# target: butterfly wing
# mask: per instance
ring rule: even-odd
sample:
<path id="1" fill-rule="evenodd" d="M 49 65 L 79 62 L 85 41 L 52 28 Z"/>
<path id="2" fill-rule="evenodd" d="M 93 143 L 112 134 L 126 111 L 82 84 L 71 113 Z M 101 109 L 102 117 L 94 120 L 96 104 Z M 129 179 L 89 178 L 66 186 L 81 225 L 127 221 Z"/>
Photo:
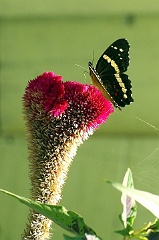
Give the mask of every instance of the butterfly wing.
<path id="1" fill-rule="evenodd" d="M 116 72 L 115 67 L 119 67 L 118 68 L 120 72 L 125 72 L 127 69 L 129 65 L 129 50 L 130 46 L 127 40 L 125 39 L 118 39 L 108 47 L 99 59 L 96 66 L 96 69 L 99 74 L 103 72 L 107 72 L 108 70 L 109 74 L 111 72 L 115 73 Z M 110 60 L 113 60 L 114 62 L 114 66 L 112 66 Z"/>
<path id="2" fill-rule="evenodd" d="M 126 74 L 124 73 L 127 69 L 129 65 L 129 49 L 130 47 L 128 41 L 125 39 L 119 39 L 109 46 L 99 59 L 96 66 L 96 72 L 98 73 L 99 79 L 97 80 L 101 81 L 101 83 L 105 90 L 109 93 L 112 98 L 116 103 L 117 106 L 125 107 L 123 106 L 128 105 L 133 101 L 131 87 L 132 89 L 131 82 Z"/>

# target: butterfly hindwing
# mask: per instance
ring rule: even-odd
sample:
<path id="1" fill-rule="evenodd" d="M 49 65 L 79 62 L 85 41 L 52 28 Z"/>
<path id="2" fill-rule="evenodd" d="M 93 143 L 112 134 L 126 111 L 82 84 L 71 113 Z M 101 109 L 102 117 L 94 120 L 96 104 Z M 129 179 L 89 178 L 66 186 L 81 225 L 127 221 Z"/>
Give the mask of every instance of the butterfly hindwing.
<path id="1" fill-rule="evenodd" d="M 111 78 L 111 84 L 108 83 L 107 86 L 107 91 L 111 93 L 111 96 L 115 102 L 118 106 L 123 107 L 130 104 L 130 102 L 133 102 L 131 87 L 131 82 L 126 74 L 123 73 L 119 75 L 119 78 L 122 79 L 122 82 L 118 83 L 116 80 L 117 77 L 116 77 L 112 75 Z"/>
<path id="2" fill-rule="evenodd" d="M 95 69 L 91 63 L 89 63 L 90 74 L 94 84 L 99 86 L 101 85 L 100 89 L 103 88 L 103 91 L 106 91 L 114 106 L 119 108 L 128 105 L 133 101 L 131 87 L 132 89 L 131 82 L 126 74 L 124 73 L 127 69 L 129 65 L 129 49 L 130 47 L 128 41 L 125 39 L 119 39 L 116 41 L 108 47 L 99 59 Z"/>

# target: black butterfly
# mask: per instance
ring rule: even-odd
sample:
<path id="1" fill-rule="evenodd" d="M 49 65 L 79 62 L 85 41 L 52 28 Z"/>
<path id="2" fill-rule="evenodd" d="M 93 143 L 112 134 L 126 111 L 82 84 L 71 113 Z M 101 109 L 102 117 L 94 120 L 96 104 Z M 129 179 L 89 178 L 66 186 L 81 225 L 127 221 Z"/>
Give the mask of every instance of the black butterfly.
<path id="1" fill-rule="evenodd" d="M 94 85 L 101 91 L 105 98 L 111 101 L 115 107 L 119 108 L 121 111 L 120 107 L 124 107 L 134 101 L 132 97 L 131 84 L 131 82 L 128 77 L 124 72 L 128 70 L 127 69 L 129 65 L 129 50 L 130 46 L 127 40 L 125 39 L 118 39 L 108 47 L 99 59 L 96 66 L 96 69 L 90 61 L 89 63 L 90 77 L 91 75 L 93 85 Z"/>

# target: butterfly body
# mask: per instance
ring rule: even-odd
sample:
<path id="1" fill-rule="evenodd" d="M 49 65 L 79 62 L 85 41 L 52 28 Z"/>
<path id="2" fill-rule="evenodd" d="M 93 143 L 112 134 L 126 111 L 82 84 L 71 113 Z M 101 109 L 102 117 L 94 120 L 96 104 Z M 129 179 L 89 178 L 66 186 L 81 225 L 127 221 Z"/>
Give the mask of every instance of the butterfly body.
<path id="1" fill-rule="evenodd" d="M 121 107 L 124 107 L 134 101 L 132 97 L 131 84 L 131 82 L 126 74 L 124 73 L 127 69 L 129 65 L 129 46 L 130 48 L 128 41 L 125 39 L 119 39 L 116 41 L 108 47 L 99 59 L 95 69 L 91 62 L 88 63 L 90 74 L 92 80 L 92 84 L 96 86 L 101 92 L 104 96 L 107 99 L 113 103 L 113 105 L 121 110 Z"/>

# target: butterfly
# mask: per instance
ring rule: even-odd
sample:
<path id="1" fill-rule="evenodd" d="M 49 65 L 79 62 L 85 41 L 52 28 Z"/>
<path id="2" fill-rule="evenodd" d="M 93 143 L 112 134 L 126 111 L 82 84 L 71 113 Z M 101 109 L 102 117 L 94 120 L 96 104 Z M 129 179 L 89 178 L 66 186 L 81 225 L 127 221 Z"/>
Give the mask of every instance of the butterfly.
<path id="1" fill-rule="evenodd" d="M 112 102 L 114 106 L 115 107 L 121 110 L 121 107 L 124 107 L 134 101 L 132 97 L 132 92 L 131 88 L 132 88 L 131 82 L 128 77 L 129 76 L 124 73 L 127 71 L 129 64 L 129 50 L 130 46 L 127 40 L 125 39 L 118 39 L 108 47 L 105 51 L 101 56 L 98 61 L 95 68 L 91 62 L 88 63 L 90 74 L 92 80 L 92 84 L 98 88 L 101 92 L 105 98 Z"/>

